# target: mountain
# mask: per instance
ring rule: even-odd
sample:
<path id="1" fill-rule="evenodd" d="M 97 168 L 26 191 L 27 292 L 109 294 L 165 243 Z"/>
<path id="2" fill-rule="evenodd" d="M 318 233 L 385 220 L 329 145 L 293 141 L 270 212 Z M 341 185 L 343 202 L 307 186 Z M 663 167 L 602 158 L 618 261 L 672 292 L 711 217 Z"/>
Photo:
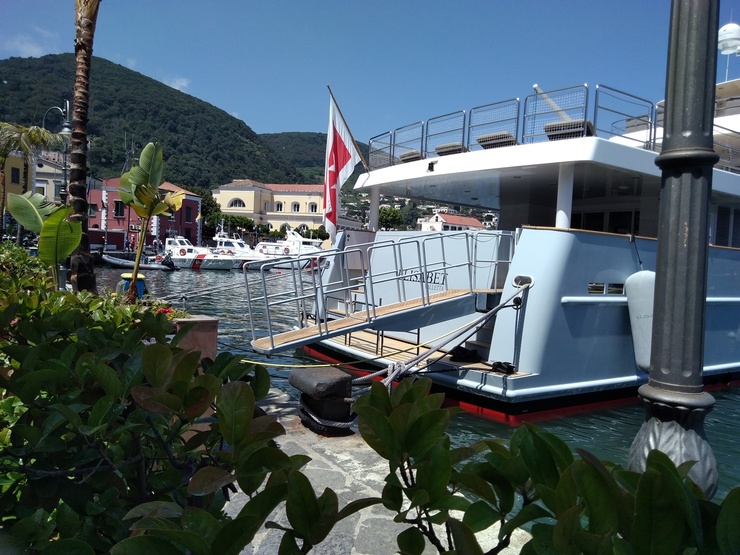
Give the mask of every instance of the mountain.
<path id="1" fill-rule="evenodd" d="M 326 133 L 286 133 L 258 135 L 244 122 L 207 103 L 122 66 L 94 56 L 91 69 L 88 133 L 90 144 L 88 162 L 91 175 L 100 179 L 120 176 L 126 162 L 148 142 L 156 140 L 162 145 L 165 158 L 165 179 L 175 184 L 212 188 L 236 179 L 247 178 L 266 183 L 322 183 Z M 47 129 L 61 129 L 61 116 L 57 110 L 48 111 L 49 107 L 62 105 L 64 99 L 70 100 L 74 81 L 74 54 L 59 54 L 33 58 L 13 58 L 0 60 L 0 120 L 28 126 L 41 125 L 45 115 Z"/>

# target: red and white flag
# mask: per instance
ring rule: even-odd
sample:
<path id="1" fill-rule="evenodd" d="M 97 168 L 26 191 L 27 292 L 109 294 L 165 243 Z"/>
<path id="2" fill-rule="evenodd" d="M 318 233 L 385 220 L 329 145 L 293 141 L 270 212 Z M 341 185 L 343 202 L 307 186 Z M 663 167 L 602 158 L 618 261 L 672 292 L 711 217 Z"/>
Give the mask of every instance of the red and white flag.
<path id="1" fill-rule="evenodd" d="M 324 221 L 325 229 L 329 232 L 332 244 L 335 242 L 337 223 L 341 198 L 340 191 L 342 186 L 352 174 L 357 163 L 361 160 L 360 155 L 355 147 L 351 134 L 332 96 L 330 94 L 330 112 L 325 163 L 324 194 Z"/>

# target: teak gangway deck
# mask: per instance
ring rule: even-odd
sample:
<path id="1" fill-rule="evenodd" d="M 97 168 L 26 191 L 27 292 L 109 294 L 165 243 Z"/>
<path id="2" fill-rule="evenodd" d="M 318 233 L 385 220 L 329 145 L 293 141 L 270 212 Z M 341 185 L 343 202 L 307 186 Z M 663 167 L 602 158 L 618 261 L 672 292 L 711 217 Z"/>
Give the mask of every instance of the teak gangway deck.
<path id="1" fill-rule="evenodd" d="M 267 355 L 288 349 L 297 348 L 325 339 L 336 337 L 364 329 L 388 323 L 392 320 L 400 318 L 409 319 L 426 311 L 434 304 L 435 312 L 443 314 L 441 304 L 449 305 L 444 308 L 451 313 L 451 317 L 459 315 L 460 308 L 474 313 L 476 295 L 482 293 L 492 293 L 492 290 L 451 289 L 446 291 L 391 304 L 372 307 L 366 310 L 356 311 L 345 317 L 335 319 L 309 326 L 257 339 L 251 342 L 251 346 L 256 352 Z"/>

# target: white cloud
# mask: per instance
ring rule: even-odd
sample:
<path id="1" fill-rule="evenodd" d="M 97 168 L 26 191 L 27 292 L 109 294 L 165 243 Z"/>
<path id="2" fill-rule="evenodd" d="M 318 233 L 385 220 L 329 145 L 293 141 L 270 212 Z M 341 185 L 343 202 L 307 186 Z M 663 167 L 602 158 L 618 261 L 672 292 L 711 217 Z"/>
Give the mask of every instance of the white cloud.
<path id="1" fill-rule="evenodd" d="M 165 81 L 165 84 L 177 90 L 182 91 L 188 88 L 190 84 L 190 79 L 183 77 L 176 77 Z"/>
<path id="2" fill-rule="evenodd" d="M 30 30 L 17 33 L 17 34 L 4 37 L 0 43 L 0 55 L 5 56 L 37 57 L 52 53 L 58 53 L 62 51 L 59 47 L 59 33 L 34 25 Z"/>
<path id="3" fill-rule="evenodd" d="M 6 38 L 2 43 L 2 49 L 7 52 L 10 56 L 31 57 L 38 57 L 50 53 L 48 46 L 36 38 L 28 35 L 16 35 Z"/>

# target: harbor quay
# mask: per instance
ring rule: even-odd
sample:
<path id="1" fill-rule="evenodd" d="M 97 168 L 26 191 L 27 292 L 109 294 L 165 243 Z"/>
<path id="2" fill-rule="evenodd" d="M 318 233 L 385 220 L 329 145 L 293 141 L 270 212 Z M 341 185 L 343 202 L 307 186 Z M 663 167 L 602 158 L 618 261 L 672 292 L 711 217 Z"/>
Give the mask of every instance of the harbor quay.
<path id="1" fill-rule="evenodd" d="M 289 394 L 277 388 L 272 388 L 267 398 L 258 404 L 269 414 L 276 416 L 285 429 L 287 434 L 277 439 L 280 448 L 288 455 L 302 454 L 312 459 L 303 469 L 318 495 L 327 487 L 335 491 L 339 499 L 340 509 L 354 500 L 380 496 L 389 464 L 367 445 L 358 432 L 340 437 L 327 437 L 315 434 L 303 425 L 299 416 L 299 405 Z M 320 555 L 376 555 L 396 553 L 399 549 L 395 537 L 409 525 L 392 522 L 394 514 L 377 504 L 354 514 L 338 523 L 324 542 L 314 547 L 311 552 Z M 283 531 L 262 528 L 251 544 L 242 551 L 243 555 L 266 555 L 278 553 Z M 518 553 L 530 537 L 525 531 L 517 531 L 513 536 L 510 546 L 500 553 L 511 555 Z M 224 509 L 230 516 L 236 516 L 247 500 L 245 495 L 237 493 Z M 497 528 L 478 534 L 478 541 L 484 549 L 497 545 Z M 267 520 L 287 524 L 284 508 L 280 508 Z M 437 553 L 432 546 L 428 545 L 424 554 Z"/>

